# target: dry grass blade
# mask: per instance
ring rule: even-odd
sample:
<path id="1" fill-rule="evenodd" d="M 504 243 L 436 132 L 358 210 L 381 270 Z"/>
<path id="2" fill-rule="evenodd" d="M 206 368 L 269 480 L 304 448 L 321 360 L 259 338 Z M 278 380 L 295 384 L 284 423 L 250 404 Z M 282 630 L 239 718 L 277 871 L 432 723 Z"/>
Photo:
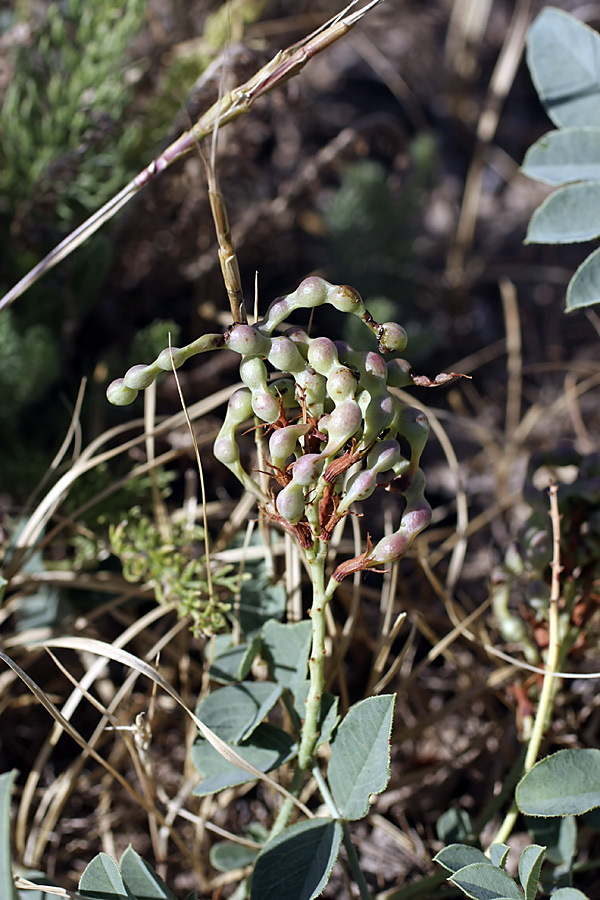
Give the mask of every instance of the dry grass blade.
<path id="1" fill-rule="evenodd" d="M 280 52 L 265 66 L 245 83 L 229 92 L 212 106 L 196 123 L 191 129 L 183 134 L 155 159 L 113 198 L 59 244 L 0 300 L 0 311 L 11 304 L 48 271 L 68 256 L 120 210 L 151 180 L 194 149 L 199 141 L 214 132 L 215 127 L 222 127 L 249 110 L 255 99 L 281 85 L 300 72 L 311 58 L 324 50 L 353 28 L 368 11 L 382 1 L 372 0 L 361 9 L 351 12 L 356 3 L 352 3 L 327 23 L 303 40 Z"/>
<path id="2" fill-rule="evenodd" d="M 60 638 L 50 639 L 38 645 L 32 645 L 31 649 L 38 646 L 63 648 L 85 651 L 114 660 L 133 669 L 149 678 L 171 696 L 190 718 L 205 739 L 229 762 L 256 778 L 265 782 L 288 799 L 309 818 L 315 816 L 310 810 L 281 785 L 242 758 L 235 750 L 221 739 L 198 718 L 186 705 L 175 689 L 150 665 L 133 654 L 109 644 L 94 639 L 67 636 Z M 6 657 L 2 654 L 10 666 L 11 664 Z M 66 723 L 70 730 L 70 725 Z"/>

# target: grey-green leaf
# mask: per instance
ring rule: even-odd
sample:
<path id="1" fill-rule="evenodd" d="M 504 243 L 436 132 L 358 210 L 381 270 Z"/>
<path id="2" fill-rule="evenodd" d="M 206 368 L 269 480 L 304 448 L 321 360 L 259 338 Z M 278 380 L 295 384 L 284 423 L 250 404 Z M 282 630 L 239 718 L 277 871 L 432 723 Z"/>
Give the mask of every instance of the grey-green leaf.
<path id="1" fill-rule="evenodd" d="M 569 869 L 574 858 L 577 845 L 577 820 L 573 815 L 559 818 L 526 818 L 527 829 L 535 842 L 546 847 L 544 858 L 555 866 L 559 866 L 565 870 Z"/>
<path id="2" fill-rule="evenodd" d="M 525 896 L 525 900 L 535 900 L 538 886 L 541 867 L 544 859 L 545 847 L 536 844 L 532 844 L 524 848 L 519 861 L 518 869 L 519 877 Z"/>
<path id="3" fill-rule="evenodd" d="M 278 700 L 282 690 L 281 686 L 268 682 L 245 682 L 241 684 L 229 685 L 220 689 L 213 691 L 197 705 L 196 715 L 223 740 L 233 743 L 238 743 L 249 736 Z"/>
<path id="4" fill-rule="evenodd" d="M 143 900 L 176 900 L 175 896 L 167 887 L 155 871 L 136 852 L 130 845 L 124 852 L 120 861 L 119 867 L 123 880 L 136 899 Z"/>
<path id="5" fill-rule="evenodd" d="M 600 36 L 593 30 L 572 16 L 560 10 L 551 7 L 543 10 L 531 26 L 527 40 L 527 61 L 534 84 L 547 113 L 554 123 L 560 126 L 600 124 Z"/>
<path id="6" fill-rule="evenodd" d="M 249 672 L 253 661 L 258 651 L 258 640 L 255 639 L 247 643 L 233 644 L 230 634 L 217 635 L 213 638 L 214 644 L 213 656 L 208 675 L 214 680 L 226 684 L 243 680 Z"/>
<path id="7" fill-rule="evenodd" d="M 271 618 L 262 627 L 263 650 L 271 674 L 275 681 L 295 692 L 298 686 L 305 680 L 312 633 L 312 626 L 310 621 L 304 621 L 296 623 L 283 624 Z"/>
<path id="8" fill-rule="evenodd" d="M 559 889 L 552 894 L 552 900 L 590 900 L 590 898 L 577 889 L 569 887 L 565 887 Z"/>
<path id="9" fill-rule="evenodd" d="M 461 889 L 466 895 L 474 900 L 523 900 L 521 892 L 515 881 L 503 870 L 492 865 L 481 863 L 475 863 L 460 870 L 450 877 L 449 881 Z"/>
<path id="10" fill-rule="evenodd" d="M 269 723 L 261 723 L 246 743 L 235 746 L 236 752 L 263 772 L 269 772 L 293 758 L 298 748 L 292 737 L 281 729 Z M 202 797 L 225 788 L 247 783 L 254 780 L 254 776 L 236 766 L 227 760 L 204 739 L 200 738 L 192 745 L 191 756 L 194 766 L 202 776 L 202 783 L 192 792 Z"/>
<path id="11" fill-rule="evenodd" d="M 591 182 L 584 184 L 573 184 L 560 188 L 544 200 L 542 204 L 534 211 L 527 230 L 526 243 L 575 243 L 588 241 L 600 236 L 600 182 Z"/>
<path id="12" fill-rule="evenodd" d="M 553 816 L 580 815 L 600 805 L 600 749 L 567 749 L 558 752 L 540 761 L 521 779 L 516 789 L 516 802 L 519 810 L 527 815 L 544 817 Z"/>
<path id="13" fill-rule="evenodd" d="M 0 774 L 0 896 L 5 897 L 9 900 L 19 900 L 19 896 L 13 882 L 11 856 L 10 827 L 10 812 L 12 785 L 16 776 L 16 770 Z"/>
<path id="14" fill-rule="evenodd" d="M 466 810 L 452 808 L 445 811 L 438 819 L 436 823 L 436 831 L 439 840 L 445 843 L 449 842 L 454 844 L 474 834 L 473 824 L 470 815 Z"/>
<path id="15" fill-rule="evenodd" d="M 596 304 L 600 301 L 600 248 L 591 253 L 577 269 L 568 286 L 566 298 L 566 311 L 568 312 Z"/>
<path id="16" fill-rule="evenodd" d="M 329 880 L 330 872 L 337 857 L 342 836 L 342 828 L 339 822 L 325 818 L 317 818 L 292 825 L 274 838 L 264 847 L 257 858 L 252 881 L 251 900 L 272 900 L 278 898 L 289 900 L 311 900 L 320 894 Z"/>
<path id="17" fill-rule="evenodd" d="M 125 885 L 115 861 L 105 853 L 102 852 L 92 859 L 82 874 L 79 884 L 79 892 L 84 896 L 93 900 L 130 900 L 133 896 Z"/>
<path id="18" fill-rule="evenodd" d="M 498 867 L 504 869 L 510 848 L 505 843 L 495 843 L 490 846 L 490 860 L 493 865 Z"/>
<path id="19" fill-rule="evenodd" d="M 469 845 L 455 843 L 449 845 L 442 850 L 432 859 L 447 870 L 454 873 L 465 867 L 476 863 L 492 865 L 491 861 L 486 857 L 482 850 Z"/>
<path id="20" fill-rule="evenodd" d="M 224 872 L 243 867 L 252 863 L 256 858 L 258 851 L 254 849 L 241 844 L 233 843 L 229 841 L 216 842 L 211 848 L 209 855 L 210 861 L 212 866 L 219 871 Z"/>
<path id="21" fill-rule="evenodd" d="M 395 695 L 381 695 L 365 699 L 351 707 L 339 727 L 331 745 L 331 755 L 328 768 L 328 778 L 334 799 L 343 817 L 350 820 L 362 818 L 369 810 L 369 795 L 379 793 L 386 787 L 390 775 L 389 744 Z"/>
<path id="22" fill-rule="evenodd" d="M 567 184 L 571 182 L 600 180 L 600 127 L 587 127 L 570 127 L 549 132 L 532 145 L 528 150 L 523 161 L 522 172 L 529 177 L 553 185 Z"/>

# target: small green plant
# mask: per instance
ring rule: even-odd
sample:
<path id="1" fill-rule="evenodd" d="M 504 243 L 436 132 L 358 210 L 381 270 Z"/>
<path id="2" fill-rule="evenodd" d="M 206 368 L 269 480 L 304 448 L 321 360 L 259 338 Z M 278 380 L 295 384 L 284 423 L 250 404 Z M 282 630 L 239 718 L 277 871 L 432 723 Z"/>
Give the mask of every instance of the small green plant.
<path id="1" fill-rule="evenodd" d="M 531 243 L 560 244 L 591 241 L 600 237 L 600 82 L 598 75 L 598 60 L 600 53 L 600 35 L 568 13 L 551 7 L 543 10 L 531 26 L 527 41 L 527 61 L 535 87 L 547 113 L 557 127 L 538 140 L 527 152 L 522 169 L 530 177 L 558 187 L 535 212 L 529 225 L 526 241 Z M 600 302 L 600 250 L 594 250 L 578 268 L 567 289 L 566 310 L 570 311 Z"/>

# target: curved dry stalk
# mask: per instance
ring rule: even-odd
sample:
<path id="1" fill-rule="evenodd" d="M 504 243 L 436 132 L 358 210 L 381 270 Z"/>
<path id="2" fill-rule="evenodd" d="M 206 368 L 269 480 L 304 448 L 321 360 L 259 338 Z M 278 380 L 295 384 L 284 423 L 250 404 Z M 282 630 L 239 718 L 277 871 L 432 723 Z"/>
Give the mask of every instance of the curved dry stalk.
<path id="1" fill-rule="evenodd" d="M 304 39 L 277 54 L 248 81 L 228 92 L 197 120 L 193 127 L 181 135 L 122 189 L 119 193 L 57 245 L 49 254 L 27 273 L 0 301 L 0 311 L 11 304 L 47 272 L 68 256 L 120 210 L 150 181 L 193 150 L 202 139 L 247 112 L 257 98 L 269 92 L 300 72 L 311 58 L 329 47 L 356 25 L 368 11 L 379 4 L 382 0 L 371 0 L 361 9 L 350 12 L 358 0 L 354 0 L 336 16 Z"/>

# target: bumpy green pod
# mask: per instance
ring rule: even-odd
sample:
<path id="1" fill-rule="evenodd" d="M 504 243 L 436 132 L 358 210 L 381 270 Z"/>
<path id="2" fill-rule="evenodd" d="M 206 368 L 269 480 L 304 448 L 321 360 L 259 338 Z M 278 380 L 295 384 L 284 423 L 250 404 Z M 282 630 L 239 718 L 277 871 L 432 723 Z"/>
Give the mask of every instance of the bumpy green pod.
<path id="1" fill-rule="evenodd" d="M 397 433 L 404 437 L 408 442 L 411 448 L 411 462 L 410 467 L 412 472 L 416 472 L 421 456 L 429 435 L 429 422 L 425 413 L 418 409 L 406 406 L 403 406 L 394 424 L 397 429 Z"/>
<path id="2" fill-rule="evenodd" d="M 318 426 L 327 433 L 328 439 L 327 443 L 320 455 L 324 458 L 329 458 L 342 449 L 347 442 L 358 433 L 362 425 L 362 414 L 357 401 L 350 399 L 344 401 L 337 406 L 327 418 L 326 422 L 320 421 Z"/>
<path id="3" fill-rule="evenodd" d="M 125 406 L 131 404 L 136 398 L 139 392 L 137 389 L 133 389 L 125 385 L 123 377 L 115 380 L 108 386 L 106 394 L 110 403 L 117 406 Z"/>
<path id="4" fill-rule="evenodd" d="M 283 298 L 279 298 L 270 305 L 264 318 L 257 325 L 261 332 L 270 336 L 275 328 L 289 316 L 292 311 L 299 308 L 310 309 L 321 305 L 327 301 L 327 289 L 331 286 L 324 280 L 316 276 L 311 276 L 301 282 L 296 291 Z"/>
<path id="5" fill-rule="evenodd" d="M 270 424 L 276 421 L 281 413 L 277 398 L 272 395 L 267 386 L 267 369 L 261 357 L 249 357 L 242 358 L 239 371 L 241 379 L 250 389 L 252 397 L 252 408 L 256 416 L 263 421 Z"/>
<path id="6" fill-rule="evenodd" d="M 295 342 L 288 337 L 282 336 L 271 339 L 271 346 L 267 358 L 273 367 L 281 372 L 288 372 L 295 375 L 304 370 L 306 366 L 306 361 Z"/>
<path id="7" fill-rule="evenodd" d="M 401 389 L 413 383 L 411 363 L 403 359 L 397 358 L 387 362 L 386 366 L 387 370 L 387 382 L 390 387 Z"/>
<path id="8" fill-rule="evenodd" d="M 342 498 L 338 506 L 338 513 L 343 513 L 355 502 L 361 501 L 371 496 L 377 486 L 377 478 L 380 473 L 391 470 L 401 458 L 401 448 L 396 440 L 386 440 L 378 443 L 368 455 L 365 469 L 359 472 L 350 479 L 346 487 Z"/>
<path id="9" fill-rule="evenodd" d="M 418 469 L 412 484 L 405 494 L 407 505 L 402 517 L 399 529 L 391 535 L 386 536 L 380 540 L 368 556 L 368 568 L 390 563 L 399 559 L 406 553 L 416 536 L 427 527 L 431 519 L 431 508 L 424 496 L 425 480 L 422 470 Z"/>
<path id="10" fill-rule="evenodd" d="M 318 374 L 312 368 L 308 367 L 298 374 L 296 380 L 299 390 L 299 395 L 303 395 L 308 415 L 316 420 L 320 419 L 324 412 L 326 396 L 326 380 L 324 376 Z"/>
<path id="11" fill-rule="evenodd" d="M 304 487 L 296 482 L 292 481 L 277 495 L 275 503 L 278 512 L 289 524 L 294 525 L 298 524 L 304 516 L 305 512 L 305 502 Z"/>
<path id="12" fill-rule="evenodd" d="M 269 440 L 269 451 L 272 465 L 281 471 L 285 470 L 286 463 L 290 456 L 294 454 L 298 444 L 299 438 L 307 434 L 311 427 L 309 424 L 293 424 L 274 431 Z"/>
<path id="13" fill-rule="evenodd" d="M 334 342 L 324 336 L 311 340 L 308 350 L 307 360 L 314 370 L 320 374 L 327 377 L 333 368 L 340 365 L 336 346 Z"/>

